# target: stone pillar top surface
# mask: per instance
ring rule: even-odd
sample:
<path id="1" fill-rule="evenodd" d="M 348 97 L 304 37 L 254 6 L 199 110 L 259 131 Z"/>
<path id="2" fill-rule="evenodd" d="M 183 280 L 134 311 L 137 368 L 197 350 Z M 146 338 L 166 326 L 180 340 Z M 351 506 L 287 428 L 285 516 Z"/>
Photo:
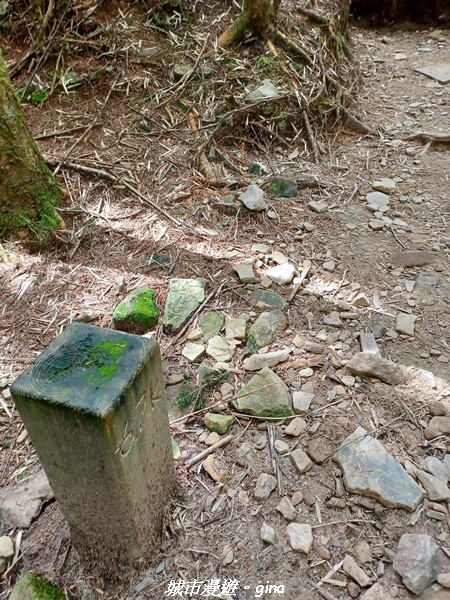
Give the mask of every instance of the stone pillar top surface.
<path id="1" fill-rule="evenodd" d="M 120 401 L 125 390 L 145 364 L 157 345 L 152 339 L 81 323 L 73 323 L 66 328 L 15 381 L 11 386 L 11 395 L 36 399 L 89 413 L 94 416 L 103 417 L 110 413 Z"/>

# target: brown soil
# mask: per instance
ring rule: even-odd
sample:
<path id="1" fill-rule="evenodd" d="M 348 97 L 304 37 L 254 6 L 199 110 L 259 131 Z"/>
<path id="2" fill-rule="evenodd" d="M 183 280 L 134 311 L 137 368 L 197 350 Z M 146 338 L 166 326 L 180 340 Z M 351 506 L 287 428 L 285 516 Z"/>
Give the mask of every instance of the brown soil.
<path id="1" fill-rule="evenodd" d="M 358 285 L 371 304 L 327 351 L 311 378 L 317 394 L 307 426 L 321 425 L 316 433 L 305 432 L 298 442 L 303 447 L 315 437 L 334 450 L 359 424 L 372 431 L 397 460 L 419 463 L 428 453 L 440 457 L 450 449 L 447 437 L 432 443 L 424 441 L 423 430 L 430 417 L 429 402 L 436 397 L 449 404 L 450 314 L 450 250 L 438 241 L 450 234 L 449 149 L 447 144 L 424 145 L 420 140 L 404 138 L 419 131 L 449 133 L 449 89 L 414 71 L 413 66 L 450 56 L 450 32 L 351 29 L 350 38 L 364 80 L 356 100 L 358 115 L 374 134 L 365 136 L 345 131 L 317 134 L 323 152 L 318 166 L 302 138 L 257 135 L 249 125 L 230 129 L 216 142 L 217 158 L 210 161 L 217 175 L 230 188 L 214 186 L 192 166 L 196 151 L 183 104 L 167 90 L 172 65 L 194 60 L 206 39 L 206 28 L 176 29 L 170 36 L 144 24 L 143 15 L 125 5 L 97 18 L 109 24 L 104 35 L 74 52 L 67 67 L 78 73 L 99 72 L 100 79 L 70 94 L 54 94 L 39 107 L 25 107 L 29 125 L 48 161 L 56 165 L 101 111 L 98 124 L 69 156 L 75 168 L 62 168 L 58 177 L 69 192 L 60 212 L 68 228 L 57 233 L 54 249 L 32 254 L 24 243 L 5 243 L 7 257 L 1 265 L 0 312 L 1 357 L 0 377 L 13 381 L 68 323 L 89 317 L 90 322 L 107 328 L 114 308 L 130 289 L 145 285 L 157 290 L 157 303 L 162 309 L 172 277 L 206 277 L 210 292 L 227 283 L 207 308 L 235 316 L 254 309 L 242 295 L 231 265 L 254 254 L 250 246 L 263 242 L 289 255 L 298 264 L 309 258 L 313 263 L 307 284 L 289 305 L 289 328 L 270 349 L 290 345 L 298 332 L 311 340 L 323 326 L 323 318 Z M 275 510 L 280 498 L 275 491 L 265 504 L 252 498 L 256 480 L 260 472 L 272 473 L 266 423 L 239 420 L 232 430 L 236 440 L 216 452 L 230 473 L 225 484 L 215 484 L 201 468 L 187 470 L 185 460 L 205 448 L 198 438 L 204 429 L 201 417 L 173 423 L 172 432 L 183 452 L 177 467 L 182 496 L 169 506 L 161 544 L 146 569 L 124 574 L 119 581 L 104 581 L 82 569 L 58 506 L 53 502 L 23 536 L 21 557 L 4 579 L 3 599 L 22 571 L 35 570 L 56 579 L 68 598 L 124 600 L 163 599 L 170 581 L 240 580 L 238 599 L 273 598 L 276 593 L 257 592 L 259 585 L 285 585 L 284 597 L 305 600 L 319 597 L 309 582 L 316 583 L 362 541 L 369 543 L 374 560 L 363 568 L 373 577 L 383 562 L 392 597 L 410 597 L 390 568 L 398 538 L 406 531 L 429 533 L 450 553 L 449 524 L 428 519 L 422 506 L 413 515 L 344 493 L 345 508 L 328 508 L 327 502 L 341 485 L 341 471 L 331 460 L 298 478 L 288 459 L 279 458 L 285 495 L 301 490 L 312 502 L 299 504 L 299 520 L 312 524 L 315 537 L 331 551 L 329 561 L 312 551 L 307 558 L 290 550 L 284 518 Z M 403 364 L 430 369 L 438 379 L 438 390 L 392 388 L 381 383 L 363 381 L 358 388 L 343 388 L 338 382 L 345 359 L 359 349 L 357 334 L 379 325 L 393 330 L 395 313 L 409 310 L 417 316 L 415 337 L 382 335 L 378 341 L 383 355 Z M 269 174 L 316 180 L 324 186 L 303 188 L 296 199 L 272 199 L 275 218 L 242 210 L 235 216 L 226 216 L 214 206 L 237 183 L 242 187 L 254 178 L 246 173 L 249 163 L 262 162 Z M 23 427 L 10 399 L 0 411 L 2 485 L 10 485 L 39 467 L 29 439 L 16 443 Z M 389 214 L 406 221 L 407 227 L 386 227 L 381 233 L 369 230 L 365 195 L 379 177 L 400 177 Z M 184 338 L 174 344 L 159 326 L 154 334 L 161 345 L 165 374 L 182 373 L 195 377 L 197 369 L 180 355 Z M 436 294 L 410 307 L 404 282 L 421 272 L 442 278 Z M 268 75 L 251 73 L 246 65 L 267 50 L 259 45 L 241 48 L 234 76 L 250 88 Z M 393 262 L 393 254 L 406 249 L 435 251 L 436 261 L 428 267 L 399 269 Z M 177 224 L 122 185 L 82 171 L 82 167 L 99 169 L 126 181 L 175 219 Z M 297 350 L 289 361 L 273 369 L 289 384 L 300 381 L 295 360 L 314 356 Z M 196 97 L 198 116 L 208 116 L 208 103 L 231 102 L 225 81 L 219 81 L 217 98 Z M 348 578 L 338 571 L 332 578 L 342 583 L 321 586 L 336 598 L 348 598 Z M 274 526 L 278 534 L 277 544 L 265 547 L 258 534 L 263 520 Z M 253 446 L 245 465 L 236 461 L 236 449 L 245 441 Z M 321 198 L 329 204 L 327 213 L 315 214 L 306 205 Z M 151 269 L 152 256 L 168 253 L 169 263 Z M 239 367 L 229 380 L 235 385 L 249 378 Z M 103 105 L 117 72 L 122 73 L 104 111 Z M 334 273 L 322 270 L 322 263 L 331 258 L 337 263 Z M 314 231 L 298 235 L 301 222 L 314 223 Z M 141 48 L 159 48 L 154 56 L 142 58 Z M 284 424 L 275 425 L 275 437 L 284 439 Z M 292 287 L 275 289 L 288 299 Z M 211 393 L 210 404 L 220 400 L 220 391 Z M 234 559 L 224 567 L 224 559 L 232 550 Z M 213 25 L 220 32 L 229 19 Z M 27 81 L 24 73 L 15 83 L 17 87 Z M 234 50 L 220 56 L 235 60 Z M 426 359 L 419 356 L 432 348 L 434 352 Z M 166 107 L 154 109 L 170 97 Z M 263 186 L 270 177 L 257 180 Z"/>

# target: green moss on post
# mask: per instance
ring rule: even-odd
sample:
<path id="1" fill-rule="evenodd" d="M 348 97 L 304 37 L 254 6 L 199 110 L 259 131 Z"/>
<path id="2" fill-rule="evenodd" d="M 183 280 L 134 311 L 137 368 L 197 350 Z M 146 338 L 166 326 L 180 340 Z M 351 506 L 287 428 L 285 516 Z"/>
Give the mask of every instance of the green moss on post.
<path id="1" fill-rule="evenodd" d="M 0 52 L 0 220 L 0 236 L 7 234 L 15 234 L 21 230 L 27 230 L 29 238 L 41 243 L 48 237 L 51 230 L 58 229 L 61 220 L 55 209 L 61 196 L 61 189 L 46 165 L 38 148 L 27 127 L 23 111 L 18 102 L 8 76 L 6 63 Z"/>

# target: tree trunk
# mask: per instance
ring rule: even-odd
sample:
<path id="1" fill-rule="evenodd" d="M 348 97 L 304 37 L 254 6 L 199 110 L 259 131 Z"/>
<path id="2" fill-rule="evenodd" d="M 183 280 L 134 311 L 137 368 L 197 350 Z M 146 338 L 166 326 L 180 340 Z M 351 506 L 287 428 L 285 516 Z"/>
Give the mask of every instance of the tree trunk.
<path id="1" fill-rule="evenodd" d="M 269 25 L 275 20 L 279 6 L 280 0 L 244 0 L 241 14 L 238 18 L 218 39 L 218 46 L 223 47 L 230 43 L 237 43 L 243 40 L 247 34 L 259 36 L 268 29 Z"/>
<path id="2" fill-rule="evenodd" d="M 27 236 L 39 242 L 43 242 L 51 230 L 59 227 L 61 220 L 54 208 L 61 196 L 61 189 L 44 162 L 41 154 L 26 124 L 22 108 L 18 102 L 8 76 L 6 63 L 0 51 L 0 238 L 6 233 L 17 233 L 27 229 Z"/>

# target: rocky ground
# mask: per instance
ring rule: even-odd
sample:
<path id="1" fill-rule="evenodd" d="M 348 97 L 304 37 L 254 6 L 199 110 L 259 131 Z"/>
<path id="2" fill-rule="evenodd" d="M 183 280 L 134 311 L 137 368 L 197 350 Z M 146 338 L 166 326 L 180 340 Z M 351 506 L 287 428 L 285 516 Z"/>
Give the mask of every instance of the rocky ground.
<path id="1" fill-rule="evenodd" d="M 210 189 L 188 176 L 176 155 L 168 172 L 148 149 L 147 163 L 160 174 L 154 190 L 177 224 L 130 198 L 116 198 L 116 190 L 65 172 L 65 181 L 78 215 L 74 219 L 72 244 L 47 255 L 28 254 L 19 244 L 8 245 L 3 265 L 2 311 L 1 414 L 3 457 L 0 509 L 4 523 L 2 542 L 4 598 L 21 574 L 30 569 L 56 581 L 67 598 L 146 598 L 183 597 L 341 599 L 420 598 L 438 600 L 450 598 L 450 448 L 450 320 L 449 87 L 415 70 L 431 63 L 450 64 L 450 33 L 433 29 L 404 31 L 354 30 L 350 34 L 363 77 L 357 100 L 358 113 L 372 134 L 341 133 L 320 139 L 321 162 L 315 165 L 304 143 L 275 141 L 267 150 L 222 147 L 229 189 Z M 161 322 L 151 334 L 161 343 L 172 434 L 178 448 L 177 469 L 181 495 L 169 506 L 161 546 L 145 571 L 135 571 L 117 582 L 104 581 L 82 570 L 61 513 L 39 471 L 38 461 L 11 399 L 8 385 L 70 321 L 90 319 L 93 324 L 108 326 L 114 309 L 129 291 L 139 287 L 155 288 Z M 176 305 L 177 279 L 188 280 L 191 322 L 181 331 L 168 307 Z M 53 114 L 28 109 L 36 137 L 50 129 Z M 31 491 L 32 495 L 16 514 L 7 511 Z M 99 157 L 105 146 L 96 138 L 89 149 Z"/>

